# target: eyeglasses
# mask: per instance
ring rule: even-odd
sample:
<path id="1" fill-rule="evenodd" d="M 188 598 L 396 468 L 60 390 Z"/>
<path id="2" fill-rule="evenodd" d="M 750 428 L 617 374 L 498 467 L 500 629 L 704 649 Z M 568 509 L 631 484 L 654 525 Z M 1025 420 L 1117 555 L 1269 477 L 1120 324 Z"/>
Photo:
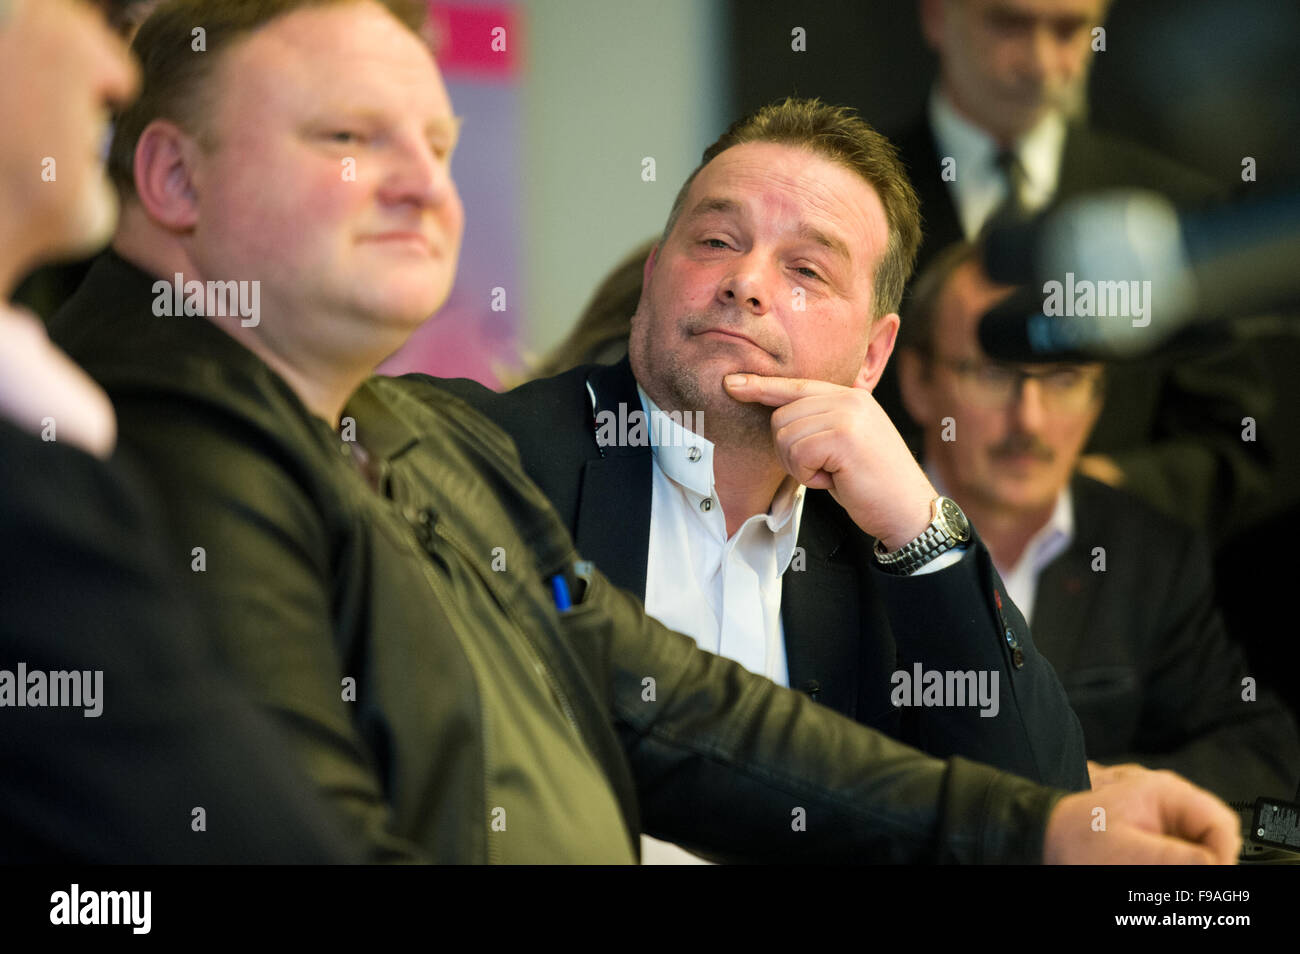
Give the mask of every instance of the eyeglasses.
<path id="1" fill-rule="evenodd" d="M 959 396 L 963 401 L 991 408 L 1003 408 L 1018 398 L 1024 381 L 1031 379 L 1039 382 L 1041 399 L 1045 409 L 1059 413 L 1080 413 L 1087 409 L 1099 391 L 1102 377 L 1099 369 L 1070 365 L 1056 365 L 1047 370 L 1027 370 L 1021 366 L 994 361 L 967 359 L 955 359 L 932 356 L 931 360 L 954 371 L 957 375 Z"/>

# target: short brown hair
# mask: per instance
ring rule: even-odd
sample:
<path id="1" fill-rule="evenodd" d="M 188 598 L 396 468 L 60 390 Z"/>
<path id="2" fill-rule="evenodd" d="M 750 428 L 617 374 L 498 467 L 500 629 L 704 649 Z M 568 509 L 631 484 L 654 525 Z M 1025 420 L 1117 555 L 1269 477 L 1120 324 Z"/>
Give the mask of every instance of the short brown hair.
<path id="1" fill-rule="evenodd" d="M 116 118 L 108 162 L 108 172 L 122 196 L 134 195 L 134 155 L 142 132 L 155 119 L 167 119 L 209 146 L 202 118 L 208 110 L 209 84 L 222 54 L 248 35 L 284 15 L 302 9 L 364 0 L 168 0 L 147 16 L 131 46 L 142 67 L 141 95 Z M 368 0 L 380 4 L 417 35 L 424 39 L 425 5 L 417 0 Z M 193 31 L 200 26 L 204 32 L 204 52 L 193 51 Z"/>
<path id="2" fill-rule="evenodd" d="M 903 311 L 897 341 L 897 348 L 914 350 L 924 355 L 933 355 L 937 308 L 942 294 L 957 270 L 968 263 L 981 261 L 981 248 L 970 241 L 960 240 L 949 245 L 936 254 L 919 274 L 910 291 L 907 304 Z"/>
<path id="3" fill-rule="evenodd" d="M 921 241 L 919 202 L 893 145 L 849 107 L 827 105 L 818 99 L 789 98 L 763 107 L 733 123 L 724 134 L 704 151 L 702 161 L 685 181 L 675 200 L 662 236 L 666 241 L 682 211 L 689 188 L 700 171 L 719 154 L 733 146 L 754 142 L 767 142 L 804 147 L 823 157 L 842 164 L 865 180 L 879 196 L 887 218 L 888 238 L 885 254 L 873 280 L 873 318 L 897 311 Z"/>

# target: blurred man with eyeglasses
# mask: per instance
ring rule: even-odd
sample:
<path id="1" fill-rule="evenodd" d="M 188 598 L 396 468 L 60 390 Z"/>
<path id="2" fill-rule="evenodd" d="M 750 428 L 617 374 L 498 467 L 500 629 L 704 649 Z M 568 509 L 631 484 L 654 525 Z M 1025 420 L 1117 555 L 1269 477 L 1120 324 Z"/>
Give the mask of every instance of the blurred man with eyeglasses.
<path id="1" fill-rule="evenodd" d="M 898 370 L 904 404 L 923 432 L 924 466 L 938 492 L 954 498 L 978 527 L 1013 601 L 1029 622 L 1035 643 L 1053 665 L 1083 726 L 1094 783 L 1115 763 L 1132 762 L 1176 770 L 1230 800 L 1292 794 L 1300 771 L 1300 742 L 1291 716 L 1246 668 L 1242 653 L 1227 637 L 1214 599 L 1207 548 L 1200 536 L 1135 497 L 1078 473 L 1079 458 L 1105 401 L 1105 370 L 1101 364 L 1014 365 L 990 360 L 980 349 L 976 333 L 980 317 L 1014 291 L 992 283 L 982 271 L 976 246 L 960 242 L 939 255 L 919 278 L 900 328 Z"/>

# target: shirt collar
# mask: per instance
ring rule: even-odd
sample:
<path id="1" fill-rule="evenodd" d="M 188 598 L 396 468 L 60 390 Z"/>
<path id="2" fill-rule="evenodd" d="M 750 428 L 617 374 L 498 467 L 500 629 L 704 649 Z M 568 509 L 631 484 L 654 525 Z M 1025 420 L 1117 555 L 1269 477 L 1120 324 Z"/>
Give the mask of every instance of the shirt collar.
<path id="1" fill-rule="evenodd" d="M 802 519 L 802 513 L 807 494 L 806 488 L 798 484 L 792 476 L 788 476 L 775 496 L 768 513 L 764 517 L 768 528 L 773 534 L 775 539 L 777 574 L 784 574 L 792 561 L 795 551 Z"/>
<path id="2" fill-rule="evenodd" d="M 647 420 L 652 452 L 656 466 L 677 486 L 701 498 L 710 497 L 716 499 L 714 479 L 714 444 L 675 421 L 661 410 L 638 383 L 637 390 Z M 807 489 L 788 474 L 774 496 L 767 513 L 750 517 L 740 531 L 752 521 L 761 520 L 774 536 L 778 573 L 783 573 L 793 559 Z"/>
<path id="3" fill-rule="evenodd" d="M 769 528 L 774 532 L 780 532 L 794 524 L 796 530 L 801 517 L 803 505 L 806 495 L 806 488 L 796 482 L 792 476 L 788 474 L 773 499 L 766 517 Z"/>
<path id="4" fill-rule="evenodd" d="M 1026 177 L 1026 200 L 1034 208 L 1046 203 L 1056 191 L 1067 130 L 1066 120 L 1058 110 L 1049 110 L 1035 126 L 1017 139 L 1013 146 Z M 959 113 L 940 89 L 939 83 L 931 89 L 928 107 L 931 126 L 940 154 L 957 157 L 959 169 L 963 165 L 983 170 L 993 170 L 1001 147 L 991 135 Z"/>
<path id="5" fill-rule="evenodd" d="M 1068 481 L 1066 485 L 1059 491 L 1055 505 L 1047 523 L 1030 538 L 1021 557 L 1020 564 L 1028 561 L 1028 565 L 1039 570 L 1053 559 L 1068 546 L 1074 535 L 1074 521 L 1072 495 Z"/>
<path id="6" fill-rule="evenodd" d="M 46 416 L 58 420 L 59 438 L 101 459 L 110 456 L 116 440 L 116 417 L 108 396 L 96 382 L 49 340 L 45 327 L 35 314 L 7 304 L 0 298 L 0 412 L 0 416 L 33 433 L 43 430 Z"/>
<path id="7" fill-rule="evenodd" d="M 656 464 L 673 482 L 702 497 L 714 497 L 713 443 L 683 426 L 661 410 L 649 397 L 638 382 L 637 390 L 646 419 L 651 448 Z"/>
<path id="8" fill-rule="evenodd" d="M 340 418 L 346 423 L 349 418 L 355 422 L 357 432 L 355 436 L 367 456 L 375 460 L 387 461 L 397 458 L 420 442 L 420 435 L 402 413 L 404 403 L 415 400 L 407 394 L 388 387 L 384 377 L 370 377 L 350 398 Z M 340 435 L 331 428 L 332 435 L 337 439 Z M 388 393 L 380 394 L 381 389 Z"/>
<path id="9" fill-rule="evenodd" d="M 969 164 L 977 169 L 991 165 L 999 150 L 997 144 L 989 134 L 960 114 L 942 92 L 939 85 L 935 84 L 931 91 L 928 107 L 931 126 L 940 155 L 956 157 L 959 167 Z"/>

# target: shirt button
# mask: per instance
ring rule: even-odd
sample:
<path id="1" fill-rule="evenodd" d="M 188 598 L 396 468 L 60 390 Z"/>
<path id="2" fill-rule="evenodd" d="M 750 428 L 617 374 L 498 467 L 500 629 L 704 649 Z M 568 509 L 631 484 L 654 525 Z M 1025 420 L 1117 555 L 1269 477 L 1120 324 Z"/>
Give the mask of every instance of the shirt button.
<path id="1" fill-rule="evenodd" d="M 705 512 L 711 511 L 713 504 L 712 498 L 706 498 L 700 502 L 700 509 Z"/>
<path id="2" fill-rule="evenodd" d="M 690 462 L 697 462 L 701 459 L 702 455 L 699 447 L 693 446 L 687 449 L 687 457 Z"/>

